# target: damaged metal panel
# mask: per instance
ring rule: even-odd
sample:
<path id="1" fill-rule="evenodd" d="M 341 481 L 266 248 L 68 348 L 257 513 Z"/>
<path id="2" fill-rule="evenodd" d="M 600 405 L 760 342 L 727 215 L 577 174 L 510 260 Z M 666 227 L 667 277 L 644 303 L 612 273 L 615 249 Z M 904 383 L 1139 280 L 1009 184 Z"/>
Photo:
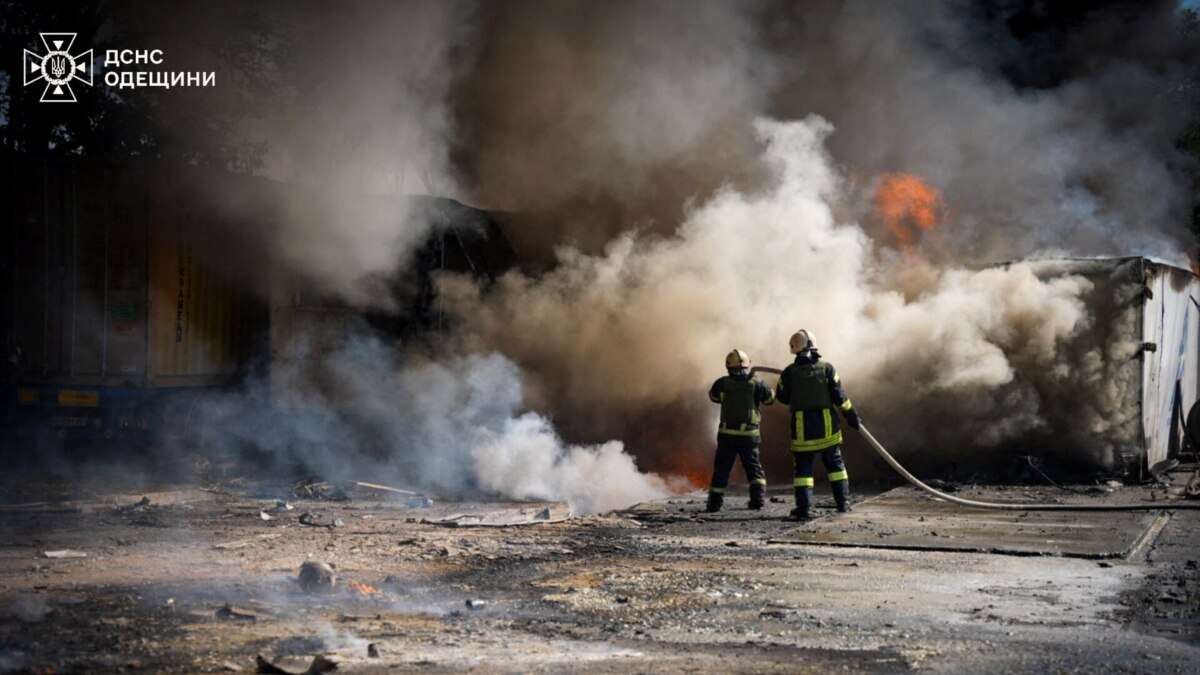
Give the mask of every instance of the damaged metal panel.
<path id="1" fill-rule="evenodd" d="M 113 164 L 79 161 L 35 161 L 11 158 L 0 165 L 4 177 L 5 215 L 11 233 L 0 253 L 0 309 L 5 313 L 0 340 L 7 371 L 4 406 L 15 406 L 14 415 L 26 416 L 40 408 L 52 416 L 52 426 L 85 428 L 108 433 L 111 427 L 148 430 L 153 416 L 148 410 L 163 402 L 150 399 L 149 390 L 215 386 L 232 382 L 250 354 L 250 337 L 265 315 L 251 285 L 235 283 L 218 269 L 214 247 L 237 247 L 218 233 L 232 230 L 218 222 L 220 211 L 209 206 L 209 194 L 181 188 L 197 184 L 197 169 L 156 164 Z M 241 179 L 206 172 L 202 178 L 215 189 L 248 190 Z"/>
<path id="2" fill-rule="evenodd" d="M 1200 280 L 1189 270 L 1147 261 L 1145 265 L 1145 284 L 1148 291 L 1143 314 L 1143 336 L 1146 347 L 1142 359 L 1142 419 L 1145 447 L 1145 468 L 1152 468 L 1170 458 L 1179 448 L 1182 439 L 1181 426 L 1197 397 L 1198 351 L 1200 328 Z"/>
<path id="3" fill-rule="evenodd" d="M 5 348 L 10 354 L 19 351 L 20 377 L 67 383 L 115 386 L 185 386 L 227 380 L 244 356 L 248 334 L 246 293 L 225 282 L 195 250 L 197 242 L 215 231 L 212 212 L 191 200 L 171 174 L 159 168 L 47 162 L 8 164 L 8 174 L 15 182 L 13 192 L 24 196 L 13 203 L 15 231 L 7 265 L 11 318 Z"/>
<path id="4" fill-rule="evenodd" d="M 1087 279 L 1092 287 L 1081 296 L 1088 314 L 1088 324 L 1079 333 L 1057 347 L 1059 363 L 1051 370 L 1017 369 L 1016 376 L 1032 382 L 1039 393 L 1046 429 L 1026 439 L 1029 447 L 1049 448 L 1048 453 L 1137 479 L 1179 450 L 1183 419 L 1197 399 L 1200 342 L 1200 281 L 1192 271 L 1143 257 L 1038 260 L 1027 262 L 1043 280 L 1075 275 Z"/>
<path id="5" fill-rule="evenodd" d="M 227 381 L 237 372 L 251 340 L 253 301 L 244 290 L 235 289 L 230 279 L 223 277 L 203 248 L 207 238 L 226 230 L 215 221 L 219 213 L 183 196 L 188 193 L 183 182 L 173 175 L 172 181 L 152 197 L 150 208 L 158 225 L 150 232 L 149 270 L 151 281 L 149 333 L 150 337 L 148 385 L 158 387 L 207 385 Z"/>

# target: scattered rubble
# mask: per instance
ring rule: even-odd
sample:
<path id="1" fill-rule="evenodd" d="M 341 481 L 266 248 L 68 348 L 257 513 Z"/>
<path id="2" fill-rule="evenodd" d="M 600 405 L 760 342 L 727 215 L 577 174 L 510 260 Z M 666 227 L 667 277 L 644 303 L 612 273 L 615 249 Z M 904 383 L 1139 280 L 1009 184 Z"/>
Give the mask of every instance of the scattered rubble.
<path id="1" fill-rule="evenodd" d="M 236 550 L 248 547 L 258 542 L 279 538 L 282 534 L 274 533 L 267 533 L 259 535 L 253 539 L 216 543 L 211 547 L 216 550 Z"/>
<path id="2" fill-rule="evenodd" d="M 334 588 L 337 578 L 333 566 L 327 563 L 312 561 L 306 561 L 301 566 L 297 580 L 301 588 L 306 592 L 328 592 Z"/>
<path id="3" fill-rule="evenodd" d="M 303 499 L 338 501 L 349 501 L 349 496 L 343 487 L 313 478 L 298 481 L 292 489 L 293 496 Z"/>
<path id="4" fill-rule="evenodd" d="M 572 519 L 573 515 L 566 505 L 547 507 L 531 513 L 525 510 L 515 511 L 494 511 L 479 513 L 467 513 L 432 519 L 420 519 L 420 523 L 454 528 L 471 527 L 515 527 L 520 526 L 563 523 Z"/>

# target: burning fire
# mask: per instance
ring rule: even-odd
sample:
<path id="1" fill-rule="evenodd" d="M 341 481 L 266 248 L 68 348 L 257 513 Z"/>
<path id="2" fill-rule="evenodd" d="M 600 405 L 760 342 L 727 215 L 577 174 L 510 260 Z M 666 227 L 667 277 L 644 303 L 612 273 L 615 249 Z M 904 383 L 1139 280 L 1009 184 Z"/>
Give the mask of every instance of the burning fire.
<path id="1" fill-rule="evenodd" d="M 348 586 L 351 590 L 363 596 L 367 596 L 379 593 L 379 589 L 370 585 L 363 583 L 351 581 Z"/>
<path id="2" fill-rule="evenodd" d="M 888 230 L 895 238 L 901 249 L 908 251 L 921 233 L 932 231 L 939 225 L 945 216 L 946 207 L 940 193 L 917 176 L 905 173 L 891 173 L 883 176 L 875 193 L 874 203 L 876 212 Z"/>
<path id="3" fill-rule="evenodd" d="M 711 456 L 707 457 L 690 453 L 686 449 L 669 454 L 670 459 L 656 468 L 659 472 L 683 478 L 691 488 L 707 488 L 710 482 L 712 470 L 711 463 Z"/>

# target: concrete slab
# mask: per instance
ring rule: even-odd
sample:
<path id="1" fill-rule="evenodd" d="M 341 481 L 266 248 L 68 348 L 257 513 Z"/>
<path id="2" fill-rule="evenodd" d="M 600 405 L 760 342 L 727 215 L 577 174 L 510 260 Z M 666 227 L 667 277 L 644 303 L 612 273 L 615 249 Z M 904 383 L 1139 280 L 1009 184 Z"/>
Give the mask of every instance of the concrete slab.
<path id="1" fill-rule="evenodd" d="M 934 499 L 912 487 L 900 487 L 861 503 L 849 514 L 819 519 L 796 527 L 769 541 L 775 543 L 940 551 L 960 551 L 1029 556 L 1043 555 L 1088 558 L 1124 558 L 1134 551 L 1166 522 L 1167 516 L 1159 512 L 1016 512 L 965 508 Z M 970 498 L 1017 501 L 1010 494 L 999 498 L 984 488 L 972 488 Z"/>

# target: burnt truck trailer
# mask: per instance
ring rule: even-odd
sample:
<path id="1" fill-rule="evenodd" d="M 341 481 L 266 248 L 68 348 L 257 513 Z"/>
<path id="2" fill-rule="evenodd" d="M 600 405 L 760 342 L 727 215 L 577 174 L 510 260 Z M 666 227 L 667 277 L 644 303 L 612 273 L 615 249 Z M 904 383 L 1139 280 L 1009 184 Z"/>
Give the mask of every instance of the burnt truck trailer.
<path id="1" fill-rule="evenodd" d="M 1042 279 L 1070 276 L 1082 277 L 1090 283 L 1082 296 L 1089 323 L 1058 347 L 1059 362 L 1053 368 L 1019 369 L 1016 376 L 1032 384 L 1048 426 L 1022 441 L 1024 447 L 1050 448 L 1060 461 L 1137 481 L 1172 461 L 1182 450 L 1186 415 L 1198 398 L 1200 364 L 1200 279 L 1190 270 L 1147 257 L 1053 259 L 1023 261 Z"/>
<path id="2" fill-rule="evenodd" d="M 221 270 L 213 247 L 225 232 L 237 230 L 197 195 L 198 170 L 186 167 L 8 159 L 2 165 L 4 240 L 0 245 L 0 342 L 4 354 L 3 417 L 9 436 L 31 434 L 46 438 L 125 438 L 150 440 L 161 432 L 186 433 L 188 403 L 196 392 L 233 383 L 253 352 L 256 333 L 265 335 L 266 307 L 250 282 Z M 246 191 L 245 178 L 237 179 L 236 190 Z M 213 186 L 213 175 L 204 174 L 205 185 Z"/>
<path id="3" fill-rule="evenodd" d="M 294 274 L 266 245 L 283 218 L 322 218 L 329 209 L 307 207 L 310 191 L 268 180 L 161 163 L 117 164 L 8 158 L 1 165 L 5 241 L 0 246 L 0 345 L 4 358 L 0 411 L 0 439 L 33 436 L 47 440 L 117 438 L 150 442 L 166 435 L 195 438 L 205 433 L 204 395 L 244 383 L 247 375 L 270 376 L 269 401 L 253 401 L 286 410 L 321 369 L 321 355 L 359 325 L 398 343 L 441 328 L 443 322 L 433 283 L 439 272 L 452 271 L 487 280 L 512 267 L 516 257 L 501 228 L 502 216 L 436 197 L 365 197 L 375 218 L 395 218 L 397 233 L 408 227 L 430 232 L 408 260 L 396 261 L 403 273 L 380 281 L 378 291 L 393 298 L 393 310 L 377 314 L 344 304 L 318 291 L 319 284 Z"/>

